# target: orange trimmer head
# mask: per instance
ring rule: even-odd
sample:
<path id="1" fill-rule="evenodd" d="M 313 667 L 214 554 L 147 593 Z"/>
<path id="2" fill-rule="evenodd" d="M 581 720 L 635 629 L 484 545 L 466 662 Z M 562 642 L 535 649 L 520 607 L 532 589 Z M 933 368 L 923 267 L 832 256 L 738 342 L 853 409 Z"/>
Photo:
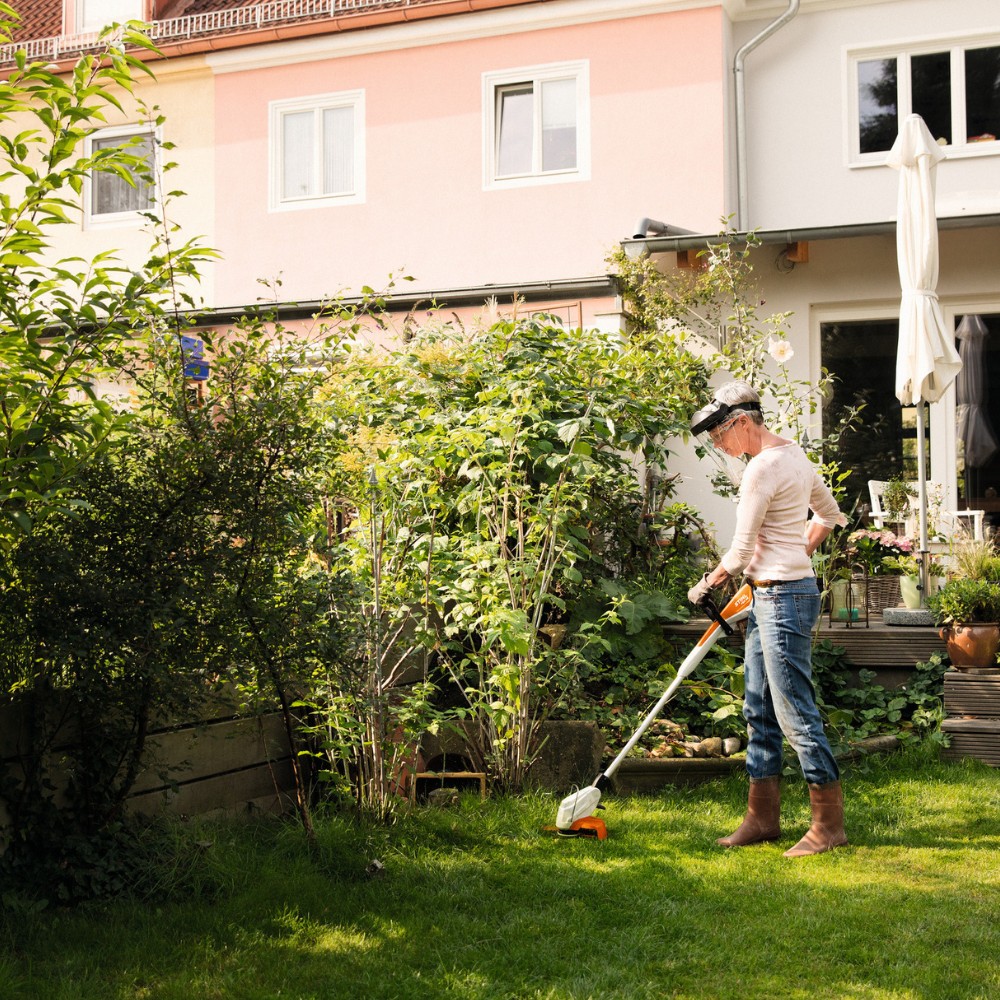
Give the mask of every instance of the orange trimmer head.
<path id="1" fill-rule="evenodd" d="M 558 836 L 567 838 L 580 837 L 602 840 L 607 840 L 607 828 L 603 820 L 595 816 L 587 816 L 576 821 L 565 829 L 554 826 L 547 826 L 543 828 L 546 832 L 558 834 Z"/>

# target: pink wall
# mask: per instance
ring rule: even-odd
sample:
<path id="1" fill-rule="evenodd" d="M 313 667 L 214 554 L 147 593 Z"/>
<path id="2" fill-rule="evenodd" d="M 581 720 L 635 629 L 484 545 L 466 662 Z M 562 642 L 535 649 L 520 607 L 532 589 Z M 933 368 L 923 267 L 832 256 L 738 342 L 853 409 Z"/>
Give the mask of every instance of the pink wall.
<path id="1" fill-rule="evenodd" d="M 217 305 L 251 303 L 263 293 L 257 280 L 282 276 L 282 300 L 310 300 L 367 283 L 378 288 L 392 271 L 404 271 L 417 279 L 407 290 L 582 277 L 604 273 L 604 256 L 645 215 L 698 231 L 714 231 L 723 212 L 723 121 L 724 87 L 721 11 L 702 9 L 235 73 L 217 76 L 217 245 L 224 255 L 217 274 Z M 482 72 L 582 58 L 590 62 L 592 179 L 490 192 L 482 190 Z M 358 88 L 366 91 L 367 191 L 365 204 L 288 212 L 268 213 L 268 101 Z"/>

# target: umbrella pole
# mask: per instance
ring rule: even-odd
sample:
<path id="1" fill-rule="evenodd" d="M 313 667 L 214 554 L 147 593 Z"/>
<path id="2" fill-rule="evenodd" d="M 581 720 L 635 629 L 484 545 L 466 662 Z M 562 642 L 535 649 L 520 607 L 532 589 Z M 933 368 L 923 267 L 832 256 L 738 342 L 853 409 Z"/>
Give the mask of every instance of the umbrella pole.
<path id="1" fill-rule="evenodd" d="M 919 504 L 920 584 L 921 604 L 924 604 L 928 591 L 929 577 L 927 509 L 927 482 L 926 471 L 924 401 L 921 399 L 916 402 L 917 428 L 917 451 Z"/>

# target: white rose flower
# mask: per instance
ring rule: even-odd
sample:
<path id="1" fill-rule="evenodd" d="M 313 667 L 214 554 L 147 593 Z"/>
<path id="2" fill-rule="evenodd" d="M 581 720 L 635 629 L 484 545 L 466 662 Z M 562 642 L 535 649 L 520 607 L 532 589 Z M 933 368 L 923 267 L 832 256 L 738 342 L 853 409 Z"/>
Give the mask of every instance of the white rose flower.
<path id="1" fill-rule="evenodd" d="M 790 344 L 786 340 L 773 337 L 769 337 L 768 348 L 768 352 L 774 360 L 781 364 L 787 363 L 794 355 L 794 351 Z"/>

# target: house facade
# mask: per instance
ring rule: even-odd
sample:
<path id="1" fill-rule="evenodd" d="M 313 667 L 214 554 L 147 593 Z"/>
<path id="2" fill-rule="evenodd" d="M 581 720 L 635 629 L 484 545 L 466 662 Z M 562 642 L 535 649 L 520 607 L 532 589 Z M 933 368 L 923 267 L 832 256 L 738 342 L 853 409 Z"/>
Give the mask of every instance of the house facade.
<path id="1" fill-rule="evenodd" d="M 816 381 L 823 366 L 838 376 L 833 396 L 822 408 L 828 423 L 854 401 L 864 402 L 860 431 L 841 440 L 841 466 L 853 469 L 851 496 L 865 501 L 867 479 L 915 478 L 915 410 L 899 406 L 894 390 L 900 289 L 895 242 L 898 175 L 885 161 L 903 118 L 919 112 L 946 156 L 936 169 L 936 209 L 939 222 L 939 294 L 946 323 L 956 330 L 979 329 L 984 377 L 983 413 L 1000 442 L 1000 19 L 991 0 L 846 0 L 745 4 L 763 16 L 734 22 L 732 69 L 741 65 L 746 106 L 733 108 L 727 160 L 737 229 L 756 231 L 763 242 L 752 258 L 767 312 L 791 312 L 787 327 L 794 354 L 788 365 L 795 376 Z M 1000 457 L 986 441 L 966 440 L 964 417 L 970 403 L 954 383 L 941 401 L 929 406 L 929 476 L 944 486 L 946 507 L 984 509 L 995 527 L 1000 517 Z M 669 269 L 676 254 L 705 244 L 704 237 L 653 237 L 640 243 Z M 694 463 L 686 497 L 706 506 Z M 714 507 L 721 525 L 732 512 L 721 502 Z M 685 228 L 684 216 L 671 209 L 666 221 Z M 961 337 L 961 352 L 966 354 L 973 340 Z M 737 162 L 738 133 L 742 135 L 743 157 Z"/>
<path id="2" fill-rule="evenodd" d="M 937 170 L 941 300 L 948 323 L 979 317 L 987 374 L 1000 374 L 1000 28 L 993 0 L 565 0 L 309 0 L 245 5 L 216 0 L 25 0 L 21 35 L 30 56 L 63 67 L 92 42 L 95 22 L 135 17 L 146 20 L 163 56 L 150 63 L 156 75 L 95 142 L 138 136 L 154 154 L 170 142 L 170 187 L 187 193 L 170 204 L 170 220 L 220 252 L 198 289 L 207 322 L 221 323 L 265 299 L 286 322 L 306 321 L 328 297 L 396 283 L 398 322 L 424 320 L 432 303 L 461 316 L 474 314 L 494 295 L 502 308 L 516 297 L 570 324 L 619 328 L 625 320 L 605 256 L 618 245 L 652 254 L 661 268 L 675 268 L 716 234 L 724 218 L 763 241 L 752 257 L 767 309 L 788 313 L 793 375 L 815 381 L 824 366 L 838 375 L 837 392 L 823 409 L 828 420 L 856 399 L 865 401 L 865 433 L 844 442 L 845 460 L 865 480 L 908 470 L 914 447 L 913 415 L 896 403 L 892 388 L 899 289 L 895 249 L 896 173 L 884 163 L 899 123 L 912 110 L 922 114 L 947 155 Z M 86 189 L 79 223 L 55 236 L 54 255 L 83 257 L 114 246 L 127 257 L 146 244 L 140 212 L 157 195 L 110 184 Z M 945 485 L 949 506 L 1000 506 L 1000 458 L 969 467 L 956 423 L 961 403 L 954 387 L 930 412 L 930 475 Z M 733 507 L 708 495 L 705 474 L 688 445 L 678 441 L 681 493 L 728 531 Z M 142 103 L 158 106 L 165 120 L 153 129 Z"/>
<path id="3" fill-rule="evenodd" d="M 431 304 L 454 311 L 480 311 L 491 296 L 508 305 L 517 297 L 574 325 L 620 326 L 620 310 L 605 258 L 633 229 L 645 206 L 671 190 L 698 232 L 715 228 L 725 205 L 726 62 L 731 28 L 722 5 L 702 0 L 338 0 L 232 5 L 206 0 L 145 4 L 138 0 L 25 0 L 31 4 L 29 56 L 64 66 L 94 39 L 85 32 L 102 3 L 107 17 L 146 17 L 163 56 L 150 61 L 157 80 L 139 83 L 136 100 L 95 141 L 115 142 L 140 134 L 156 153 L 168 141 L 175 167 L 168 185 L 187 194 L 169 207 L 171 221 L 220 252 L 199 290 L 207 315 L 222 322 L 264 299 L 287 321 L 311 315 L 327 299 L 396 282 L 394 305 L 402 315 L 421 321 Z M 85 199 L 79 228 L 56 235 L 56 255 L 119 247 L 127 257 L 143 244 L 141 209 L 118 184 L 123 201 Z M 165 120 L 155 131 L 145 120 L 139 101 L 157 105 Z"/>

